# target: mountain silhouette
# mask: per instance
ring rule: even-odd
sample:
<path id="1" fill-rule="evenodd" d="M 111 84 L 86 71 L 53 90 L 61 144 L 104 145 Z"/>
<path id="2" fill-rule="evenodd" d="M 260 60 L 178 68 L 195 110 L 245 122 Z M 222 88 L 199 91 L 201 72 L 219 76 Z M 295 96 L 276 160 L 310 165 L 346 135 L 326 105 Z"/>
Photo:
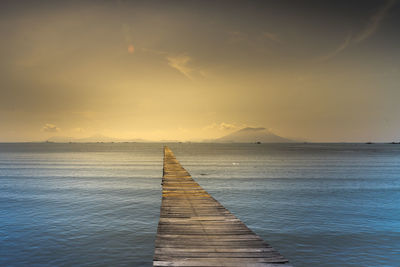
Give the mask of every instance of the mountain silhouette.
<path id="1" fill-rule="evenodd" d="M 214 140 L 216 142 L 226 142 L 249 143 L 253 143 L 257 142 L 268 143 L 283 143 L 294 142 L 293 140 L 282 137 L 277 135 L 262 127 L 258 128 L 247 127 L 222 137 Z"/>

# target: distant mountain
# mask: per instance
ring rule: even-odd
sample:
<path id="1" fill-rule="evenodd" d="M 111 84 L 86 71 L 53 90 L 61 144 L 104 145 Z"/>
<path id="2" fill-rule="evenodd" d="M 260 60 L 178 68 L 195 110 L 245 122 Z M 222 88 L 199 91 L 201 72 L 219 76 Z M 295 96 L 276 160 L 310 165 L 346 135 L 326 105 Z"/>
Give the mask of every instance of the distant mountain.
<path id="1" fill-rule="evenodd" d="M 51 142 L 62 143 L 74 142 L 79 143 L 101 142 L 146 142 L 146 140 L 142 139 L 119 139 L 105 136 L 100 134 L 97 134 L 92 136 L 83 138 L 77 138 L 69 137 L 55 136 L 48 139 L 47 141 Z"/>
<path id="2" fill-rule="evenodd" d="M 257 128 L 247 127 L 217 139 L 213 140 L 215 142 L 222 142 L 251 143 L 259 142 L 263 143 L 283 143 L 294 142 L 293 140 L 282 137 L 274 134 L 265 128 Z"/>

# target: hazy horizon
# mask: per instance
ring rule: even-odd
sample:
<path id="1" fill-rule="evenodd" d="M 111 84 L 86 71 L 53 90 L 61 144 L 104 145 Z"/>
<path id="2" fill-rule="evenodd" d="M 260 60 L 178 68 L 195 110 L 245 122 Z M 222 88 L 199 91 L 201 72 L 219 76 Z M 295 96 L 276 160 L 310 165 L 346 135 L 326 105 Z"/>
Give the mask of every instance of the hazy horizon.
<path id="1" fill-rule="evenodd" d="M 17 142 L 44 141 L 54 136 L 84 138 L 99 134 L 118 139 L 130 139 L 195 141 L 219 138 L 245 127 L 264 127 L 282 137 L 310 142 L 398 142 L 400 138 L 400 106 L 397 102 L 400 97 L 400 42 L 398 31 L 400 24 L 400 4 L 396 0 L 380 1 L 191 1 L 57 1 L 1 1 L 0 6 L 0 55 L 0 142 Z"/>

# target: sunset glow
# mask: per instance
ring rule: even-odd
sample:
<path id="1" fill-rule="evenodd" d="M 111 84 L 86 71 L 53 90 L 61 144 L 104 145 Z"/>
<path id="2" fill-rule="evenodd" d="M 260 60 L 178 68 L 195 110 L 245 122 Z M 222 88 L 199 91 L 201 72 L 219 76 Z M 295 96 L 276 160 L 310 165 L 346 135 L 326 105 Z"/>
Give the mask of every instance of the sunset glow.
<path id="1" fill-rule="evenodd" d="M 3 1 L 0 5 L 1 60 L 0 65 L 0 116 L 1 124 L 0 141 L 42 141 L 54 136 L 86 137 L 98 134 L 115 138 L 128 139 L 201 141 L 219 137 L 245 127 L 264 127 L 281 136 L 307 141 L 396 141 L 400 135 L 400 115 L 399 65 L 400 47 L 398 31 L 400 6 L 396 1 L 285 1 L 45 1 L 41 2 Z"/>

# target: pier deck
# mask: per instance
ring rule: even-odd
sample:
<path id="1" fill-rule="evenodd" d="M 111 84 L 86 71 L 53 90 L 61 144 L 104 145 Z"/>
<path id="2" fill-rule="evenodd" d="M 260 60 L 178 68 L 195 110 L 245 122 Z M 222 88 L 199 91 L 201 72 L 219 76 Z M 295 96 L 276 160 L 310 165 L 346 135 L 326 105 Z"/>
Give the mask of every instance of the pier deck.
<path id="1" fill-rule="evenodd" d="M 288 261 L 252 231 L 202 188 L 180 164 L 169 148 L 164 147 L 164 161 L 162 185 L 162 201 L 160 213 L 160 217 L 155 245 L 155 249 L 153 265 L 158 266 L 256 266 L 289 267 Z"/>

